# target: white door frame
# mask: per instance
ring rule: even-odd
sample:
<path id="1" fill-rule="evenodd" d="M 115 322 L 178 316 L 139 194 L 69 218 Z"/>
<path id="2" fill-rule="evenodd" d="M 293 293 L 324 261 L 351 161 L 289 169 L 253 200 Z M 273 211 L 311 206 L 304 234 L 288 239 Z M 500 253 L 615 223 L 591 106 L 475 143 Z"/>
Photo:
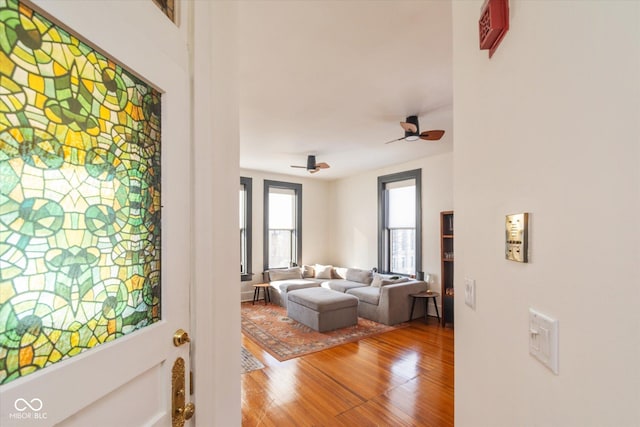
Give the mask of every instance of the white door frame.
<path id="1" fill-rule="evenodd" d="M 194 260 L 192 303 L 192 328 L 195 338 L 192 348 L 192 362 L 194 366 L 195 382 L 196 426 L 232 426 L 241 424 L 240 359 L 240 270 L 232 266 L 240 266 L 238 230 L 239 151 L 236 30 L 238 4 L 230 1 L 200 2 L 189 2 L 193 10 L 192 20 L 193 72 L 194 89 L 193 104 L 193 126 L 194 154 L 193 164 L 194 218 L 193 248 Z"/>

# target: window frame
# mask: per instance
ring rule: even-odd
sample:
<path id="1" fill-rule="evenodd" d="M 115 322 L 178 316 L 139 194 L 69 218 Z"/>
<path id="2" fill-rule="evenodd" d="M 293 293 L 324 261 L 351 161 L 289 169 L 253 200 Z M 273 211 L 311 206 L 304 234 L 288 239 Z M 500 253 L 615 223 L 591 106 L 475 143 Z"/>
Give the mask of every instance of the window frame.
<path id="1" fill-rule="evenodd" d="M 241 271 L 241 281 L 251 281 L 253 276 L 252 269 L 252 178 L 240 176 L 240 185 L 244 186 L 245 194 L 245 210 L 244 214 L 245 228 L 245 243 L 246 267 L 244 272 Z M 242 254 L 241 256 L 241 264 L 242 262 Z M 242 241 L 241 243 L 241 249 L 242 247 Z"/>
<path id="2" fill-rule="evenodd" d="M 269 262 L 270 235 L 269 230 L 269 196 L 271 188 L 278 188 L 282 189 L 293 190 L 295 195 L 295 235 L 295 251 L 295 260 L 290 260 L 301 266 L 302 252 L 302 184 L 280 181 L 268 180 L 264 179 L 263 207 L 263 266 L 265 271 L 271 269 Z M 276 268 L 284 268 L 282 267 L 273 267 Z"/>
<path id="3" fill-rule="evenodd" d="M 422 204 L 421 197 L 422 193 L 421 186 L 421 169 L 416 169 L 377 177 L 378 178 L 378 270 L 381 272 L 405 275 L 407 273 L 398 273 L 390 271 L 391 267 L 390 245 L 391 245 L 387 224 L 388 204 L 389 200 L 387 195 L 386 186 L 392 183 L 402 181 L 411 180 L 415 180 L 415 268 L 416 272 L 422 271 Z"/>

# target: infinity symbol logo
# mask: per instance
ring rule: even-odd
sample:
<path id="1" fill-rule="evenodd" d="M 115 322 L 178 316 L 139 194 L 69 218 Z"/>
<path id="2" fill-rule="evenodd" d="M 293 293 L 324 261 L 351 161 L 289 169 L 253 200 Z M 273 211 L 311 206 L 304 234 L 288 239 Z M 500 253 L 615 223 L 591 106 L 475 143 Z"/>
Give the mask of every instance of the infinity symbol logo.
<path id="1" fill-rule="evenodd" d="M 30 402 L 22 398 L 18 398 L 14 403 L 15 409 L 21 412 L 26 411 L 24 410 L 30 409 L 37 412 L 41 410 L 43 406 L 43 402 L 38 398 L 33 398 Z"/>

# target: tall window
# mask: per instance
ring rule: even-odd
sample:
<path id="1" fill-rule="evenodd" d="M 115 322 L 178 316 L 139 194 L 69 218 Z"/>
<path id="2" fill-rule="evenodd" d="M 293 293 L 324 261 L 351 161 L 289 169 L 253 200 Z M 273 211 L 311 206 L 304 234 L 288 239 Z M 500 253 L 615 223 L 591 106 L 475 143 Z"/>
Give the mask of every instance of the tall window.
<path id="1" fill-rule="evenodd" d="M 293 263 L 300 264 L 301 256 L 301 246 L 302 242 L 301 229 L 302 185 L 291 183 L 265 180 L 264 187 L 264 269 L 289 267 Z"/>
<path id="2" fill-rule="evenodd" d="M 240 235 L 241 281 L 251 280 L 252 276 L 251 266 L 252 258 L 252 178 L 242 177 L 240 179 L 239 204 L 239 210 L 240 216 L 239 220 L 240 228 Z"/>
<path id="3" fill-rule="evenodd" d="M 421 169 L 378 177 L 379 233 L 378 267 L 381 271 L 409 275 L 421 270 Z"/>

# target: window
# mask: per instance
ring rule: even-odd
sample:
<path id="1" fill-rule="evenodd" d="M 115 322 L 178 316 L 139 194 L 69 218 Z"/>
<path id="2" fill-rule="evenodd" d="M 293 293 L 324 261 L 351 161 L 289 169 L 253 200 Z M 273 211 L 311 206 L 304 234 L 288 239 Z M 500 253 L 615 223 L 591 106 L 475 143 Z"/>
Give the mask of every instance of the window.
<path id="1" fill-rule="evenodd" d="M 247 281 L 252 279 L 252 217 L 252 178 L 240 177 L 239 208 L 240 216 L 239 220 L 240 226 L 240 242 L 241 276 L 241 281 Z"/>
<path id="2" fill-rule="evenodd" d="M 378 253 L 378 267 L 380 271 L 406 275 L 413 274 L 421 270 L 421 169 L 378 177 L 378 208 L 379 212 Z"/>
<path id="3" fill-rule="evenodd" d="M 302 185 L 291 183 L 265 180 L 264 185 L 264 269 L 279 268 L 286 268 L 293 264 L 299 264 L 301 259 L 301 248 L 302 244 L 301 227 Z"/>

